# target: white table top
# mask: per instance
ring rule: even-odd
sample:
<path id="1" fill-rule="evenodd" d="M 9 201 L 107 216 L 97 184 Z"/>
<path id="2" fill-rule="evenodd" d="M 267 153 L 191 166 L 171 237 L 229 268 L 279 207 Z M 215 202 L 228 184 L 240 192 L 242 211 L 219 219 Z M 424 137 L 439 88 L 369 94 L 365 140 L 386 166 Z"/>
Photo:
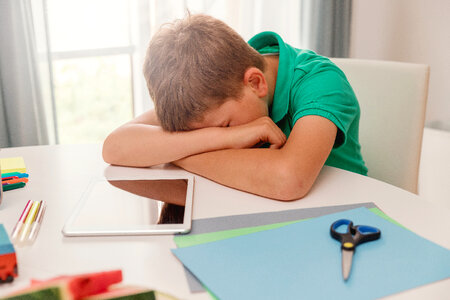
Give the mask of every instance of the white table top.
<path id="1" fill-rule="evenodd" d="M 124 283 L 152 288 L 182 299 L 210 299 L 206 293 L 190 294 L 182 265 L 168 249 L 175 248 L 172 236 L 106 237 L 64 237 L 60 231 L 90 180 L 94 177 L 102 176 L 108 166 L 101 158 L 101 145 L 62 145 L 58 146 L 39 146 L 1 149 L 0 158 L 6 157 L 23 156 L 31 179 L 25 188 L 6 192 L 0 208 L 0 221 L 10 233 L 28 200 L 46 200 L 47 210 L 38 236 L 34 244 L 26 247 L 16 247 L 19 270 L 19 277 L 11 284 L 0 284 L 0 296 L 28 285 L 31 278 L 44 279 L 66 274 L 74 274 L 116 269 L 123 270 Z M 365 202 L 373 202 L 388 215 L 416 233 L 446 248 L 450 248 L 450 211 L 422 199 L 416 195 L 379 181 L 353 173 L 330 167 L 324 167 L 310 193 L 303 200 L 288 202 L 276 201 L 232 189 L 218 184 L 199 176 L 195 177 L 193 219 L 230 215 L 347 204 Z M 393 295 L 386 299 L 447 299 L 450 294 L 450 278 L 438 282 Z M 186 172 L 170 165 L 141 170 L 143 172 Z"/>

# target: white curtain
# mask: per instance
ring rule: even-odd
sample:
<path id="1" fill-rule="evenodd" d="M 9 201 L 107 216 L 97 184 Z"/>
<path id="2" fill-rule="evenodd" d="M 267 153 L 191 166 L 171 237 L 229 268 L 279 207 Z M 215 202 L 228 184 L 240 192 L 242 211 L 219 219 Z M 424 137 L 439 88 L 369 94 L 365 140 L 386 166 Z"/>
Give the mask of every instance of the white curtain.
<path id="1" fill-rule="evenodd" d="M 0 119 L 0 147 L 6 147 L 48 144 L 48 135 L 42 100 L 41 86 L 36 58 L 35 39 L 32 23 L 30 1 L 24 0 L 0 0 Z"/>
<path id="2" fill-rule="evenodd" d="M 188 10 L 192 13 L 204 13 L 222 20 L 234 29 L 246 40 L 250 39 L 254 35 L 263 31 L 274 31 L 280 34 L 287 42 L 296 47 L 300 47 L 300 15 L 301 1 L 297 0 L 284 0 L 280 1 L 268 0 L 187 0 L 183 1 L 175 0 L 151 0 L 151 18 L 152 22 L 151 26 L 153 34 L 161 24 L 172 21 L 178 18 L 183 18 Z"/>

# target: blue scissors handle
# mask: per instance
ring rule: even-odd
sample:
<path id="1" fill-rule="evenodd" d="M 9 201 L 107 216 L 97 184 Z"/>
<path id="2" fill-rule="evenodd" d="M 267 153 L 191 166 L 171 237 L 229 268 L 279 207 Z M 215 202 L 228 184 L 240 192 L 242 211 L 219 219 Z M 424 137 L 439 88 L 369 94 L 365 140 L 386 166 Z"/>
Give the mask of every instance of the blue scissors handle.
<path id="1" fill-rule="evenodd" d="M 339 219 L 332 224 L 330 228 L 330 233 L 333 238 L 341 242 L 341 248 L 347 250 L 354 250 L 357 245 L 370 241 L 376 240 L 381 236 L 381 231 L 377 228 L 370 226 L 362 225 L 354 226 L 352 221 L 345 219 Z M 343 225 L 347 226 L 346 231 L 342 233 L 338 231 L 338 228 Z"/>

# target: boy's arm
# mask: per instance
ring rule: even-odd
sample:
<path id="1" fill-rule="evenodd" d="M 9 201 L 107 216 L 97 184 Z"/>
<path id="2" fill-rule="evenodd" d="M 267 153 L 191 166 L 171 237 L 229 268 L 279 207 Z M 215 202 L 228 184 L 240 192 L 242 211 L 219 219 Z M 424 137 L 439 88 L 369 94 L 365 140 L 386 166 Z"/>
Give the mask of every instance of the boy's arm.
<path id="1" fill-rule="evenodd" d="M 174 161 L 196 154 L 223 149 L 242 148 L 250 147 L 260 142 L 269 142 L 273 148 L 280 148 L 285 142 L 285 136 L 276 125 L 267 118 L 262 118 L 236 128 L 231 127 L 225 128 L 213 127 L 183 132 L 166 132 L 159 125 L 159 121 L 154 110 L 150 110 L 142 115 L 114 130 L 105 140 L 103 146 L 103 157 L 106 162 L 111 164 L 136 167 L 146 167 Z"/>
<path id="2" fill-rule="evenodd" d="M 329 120 L 319 116 L 305 116 L 297 121 L 285 145 L 279 149 L 236 149 L 211 152 L 192 156 L 175 162 L 175 164 L 187 170 L 198 174 L 225 185 L 238 189 L 278 200 L 293 200 L 301 198 L 309 191 L 330 153 L 334 144 L 338 128 Z"/>

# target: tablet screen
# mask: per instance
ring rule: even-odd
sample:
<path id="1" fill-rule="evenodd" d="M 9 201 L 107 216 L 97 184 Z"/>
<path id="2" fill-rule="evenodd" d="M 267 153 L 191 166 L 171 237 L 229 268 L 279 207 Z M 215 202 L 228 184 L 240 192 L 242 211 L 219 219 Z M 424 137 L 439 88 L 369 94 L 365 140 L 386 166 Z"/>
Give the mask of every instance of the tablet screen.
<path id="1" fill-rule="evenodd" d="M 187 232 L 190 228 L 192 197 L 192 179 L 186 178 L 160 179 L 120 180 L 111 180 L 103 179 L 93 181 L 84 194 L 73 215 L 68 221 L 63 231 L 66 236 L 79 235 L 119 235 Z"/>

